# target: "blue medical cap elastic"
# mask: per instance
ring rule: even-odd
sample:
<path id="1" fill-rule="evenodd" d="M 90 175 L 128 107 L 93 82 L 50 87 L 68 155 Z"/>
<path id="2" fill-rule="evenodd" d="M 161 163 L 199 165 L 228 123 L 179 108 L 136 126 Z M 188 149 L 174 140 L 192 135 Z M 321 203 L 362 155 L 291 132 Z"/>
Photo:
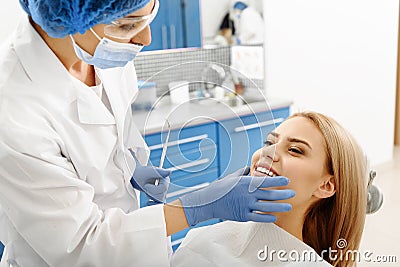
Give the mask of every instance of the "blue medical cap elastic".
<path id="1" fill-rule="evenodd" d="M 240 1 L 236 2 L 234 5 L 234 9 L 244 10 L 245 9 L 248 7 L 246 4 Z"/>
<path id="2" fill-rule="evenodd" d="M 44 31 L 51 37 L 60 38 L 78 32 L 82 34 L 92 27 L 98 24 L 107 24 L 116 19 L 121 18 L 144 7 L 151 0 L 19 0 L 22 7 L 32 18 L 34 22 L 41 26 Z"/>

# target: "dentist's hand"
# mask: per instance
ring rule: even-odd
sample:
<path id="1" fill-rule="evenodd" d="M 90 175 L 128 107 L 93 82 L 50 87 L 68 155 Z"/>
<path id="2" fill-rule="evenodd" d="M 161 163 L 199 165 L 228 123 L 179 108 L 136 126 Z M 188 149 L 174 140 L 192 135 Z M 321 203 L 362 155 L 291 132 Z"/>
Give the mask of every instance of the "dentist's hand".
<path id="1" fill-rule="evenodd" d="M 242 222 L 246 221 L 267 222 L 272 222 L 276 221 L 276 216 L 269 214 L 261 214 L 261 212 L 284 212 L 291 210 L 291 205 L 287 203 L 280 203 L 272 201 L 292 198 L 295 194 L 293 190 L 286 189 L 282 190 L 265 190 L 266 188 L 273 187 L 284 186 L 288 184 L 289 180 L 284 177 L 258 177 L 246 176 L 249 172 L 249 168 L 247 167 L 235 172 L 222 179 L 215 181 L 206 187 L 183 196 L 180 199 L 189 225 L 193 226 L 200 222 L 215 218 Z"/>
<path id="2" fill-rule="evenodd" d="M 154 203 L 149 202 L 148 204 L 152 204 L 165 203 L 166 197 L 170 182 L 170 177 L 171 171 L 156 167 L 152 166 L 142 166 L 136 159 L 136 167 L 130 182 L 134 188 L 145 193 Z M 160 180 L 159 181 L 158 185 L 154 185 L 156 180 Z"/>

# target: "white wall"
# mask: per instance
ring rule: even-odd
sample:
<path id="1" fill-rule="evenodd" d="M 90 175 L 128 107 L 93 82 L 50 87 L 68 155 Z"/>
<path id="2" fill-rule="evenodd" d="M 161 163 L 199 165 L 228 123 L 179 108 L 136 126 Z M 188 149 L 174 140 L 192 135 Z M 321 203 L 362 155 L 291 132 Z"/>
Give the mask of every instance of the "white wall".
<path id="1" fill-rule="evenodd" d="M 266 38 L 265 52 L 266 72 L 266 89 L 269 96 L 292 99 L 295 103 L 293 111 L 311 109 L 333 116 L 354 134 L 363 147 L 374 165 L 391 159 L 393 146 L 395 99 L 399 0 L 337 0 L 333 1 L 319 0 L 266 0 L 264 4 L 264 15 L 266 22 L 265 34 Z"/>
<path id="2" fill-rule="evenodd" d="M 2 6 L 0 10 L 0 44 L 4 42 L 5 39 L 7 39 L 16 27 L 19 19 L 23 12 L 22 8 L 20 7 L 19 2 L 18 0 L 5 0 L 7 1 L 2 1 Z"/>
<path id="3" fill-rule="evenodd" d="M 203 38 L 207 38 L 214 37 L 218 31 L 223 18 L 229 10 L 230 6 L 230 0 L 201 0 L 200 5 L 201 3 L 201 18 L 202 32 Z"/>

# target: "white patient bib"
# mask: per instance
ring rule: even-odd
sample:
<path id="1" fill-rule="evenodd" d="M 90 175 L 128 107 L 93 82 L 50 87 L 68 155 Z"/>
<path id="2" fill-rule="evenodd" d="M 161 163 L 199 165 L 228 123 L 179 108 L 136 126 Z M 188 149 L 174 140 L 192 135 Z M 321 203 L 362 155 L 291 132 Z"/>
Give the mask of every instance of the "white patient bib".
<path id="1" fill-rule="evenodd" d="M 317 266 L 332 266 L 325 261 L 309 246 L 274 224 L 270 223 L 256 223 L 252 222 L 242 223 L 228 221 L 214 225 L 195 229 L 190 231 L 179 248 L 174 255 L 171 266 L 227 266 L 231 267 L 236 266 L 240 267 L 249 266 L 296 266 L 300 267 Z"/>

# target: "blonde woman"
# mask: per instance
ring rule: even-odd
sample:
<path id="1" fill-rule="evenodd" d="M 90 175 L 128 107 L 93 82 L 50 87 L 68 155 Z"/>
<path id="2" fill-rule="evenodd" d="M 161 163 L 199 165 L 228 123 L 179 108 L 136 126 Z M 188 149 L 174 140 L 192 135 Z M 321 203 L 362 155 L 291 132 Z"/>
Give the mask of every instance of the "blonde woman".
<path id="1" fill-rule="evenodd" d="M 250 175 L 255 176 L 284 176 L 290 179 L 288 186 L 278 188 L 290 188 L 296 192 L 296 196 L 286 201 L 292 205 L 292 211 L 274 214 L 278 218 L 274 224 L 225 222 L 191 231 L 175 254 L 172 266 L 185 266 L 190 262 L 196 266 L 208 265 L 206 266 L 286 266 L 289 262 L 297 266 L 354 266 L 359 259 L 357 254 L 364 225 L 366 210 L 366 169 L 364 155 L 360 147 L 348 132 L 333 119 L 315 112 L 295 113 L 269 134 L 264 146 L 253 154 Z M 302 255 L 311 250 L 315 255 Z"/>

